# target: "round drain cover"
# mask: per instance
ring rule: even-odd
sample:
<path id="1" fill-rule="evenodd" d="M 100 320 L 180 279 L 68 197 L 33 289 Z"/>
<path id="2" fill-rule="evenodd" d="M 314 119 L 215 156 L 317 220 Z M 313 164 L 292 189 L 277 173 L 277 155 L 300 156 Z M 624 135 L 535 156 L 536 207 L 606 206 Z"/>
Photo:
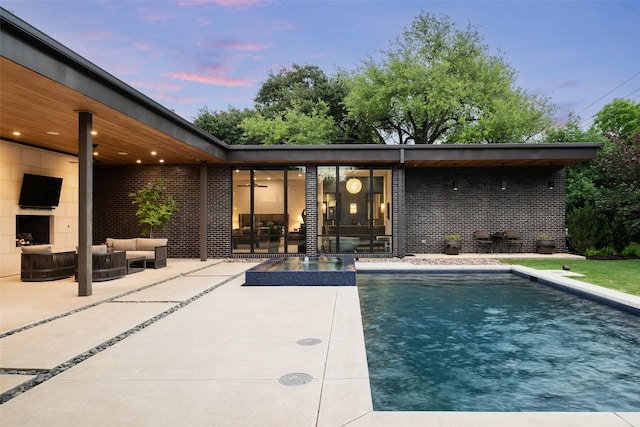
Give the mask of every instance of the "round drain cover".
<path id="1" fill-rule="evenodd" d="M 279 383 L 283 385 L 290 386 L 295 386 L 304 385 L 311 382 L 312 378 L 309 374 L 303 373 L 290 373 L 284 375 L 279 379 Z"/>
<path id="2" fill-rule="evenodd" d="M 306 346 L 310 346 L 320 344 L 322 341 L 320 339 L 314 338 L 304 338 L 306 339 L 301 339 L 296 342 L 299 345 Z"/>

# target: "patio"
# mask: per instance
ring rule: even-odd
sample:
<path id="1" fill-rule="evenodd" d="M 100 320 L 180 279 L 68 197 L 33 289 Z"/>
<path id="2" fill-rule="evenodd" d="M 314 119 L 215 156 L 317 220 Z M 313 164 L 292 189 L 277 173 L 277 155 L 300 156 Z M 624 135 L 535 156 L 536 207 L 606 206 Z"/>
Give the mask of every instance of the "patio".
<path id="1" fill-rule="evenodd" d="M 640 425 L 640 413 L 401 413 L 372 411 L 357 289 L 353 287 L 242 287 L 244 272 L 256 262 L 170 260 L 167 267 L 95 285 L 92 297 L 77 297 L 75 283 L 71 280 L 42 283 L 24 283 L 13 277 L 0 279 L 1 304 L 0 385 L 3 393 L 34 378 L 34 386 L 0 406 L 0 420 L 3 425 L 63 426 L 76 425 L 157 425 L 389 426 L 393 425 L 590 426 Z M 460 264 L 483 264 L 496 262 L 490 257 L 474 258 L 420 255 L 396 262 L 394 267 L 419 268 L 420 263 L 438 264 L 456 258 Z M 284 386 L 278 380 L 290 373 L 311 375 L 311 382 L 296 386 Z M 370 260 L 357 263 L 358 268 L 383 268 L 384 264 Z"/>

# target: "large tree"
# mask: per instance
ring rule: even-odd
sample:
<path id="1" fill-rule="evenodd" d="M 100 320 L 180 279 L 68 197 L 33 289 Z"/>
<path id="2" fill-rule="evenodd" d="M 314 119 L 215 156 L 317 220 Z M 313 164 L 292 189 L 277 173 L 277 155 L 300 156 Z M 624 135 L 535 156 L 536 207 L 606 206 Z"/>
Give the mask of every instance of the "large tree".
<path id="1" fill-rule="evenodd" d="M 330 132 L 332 140 L 319 140 L 314 143 L 348 142 L 355 143 L 369 143 L 376 142 L 373 131 L 361 121 L 354 120 L 348 116 L 344 101 L 348 91 L 345 72 L 341 72 L 330 78 L 316 65 L 293 65 L 289 67 L 280 69 L 277 73 L 271 71 L 254 99 L 256 109 L 264 120 L 282 120 L 281 125 L 286 125 L 286 116 L 296 117 L 301 114 L 307 116 L 313 120 L 321 120 L 325 126 L 328 122 L 318 115 L 321 114 L 332 120 L 335 130 Z"/>
<path id="2" fill-rule="evenodd" d="M 409 28 L 393 42 L 381 63 L 369 58 L 353 78 L 345 102 L 352 117 L 369 123 L 376 129 L 379 140 L 387 142 L 424 144 L 451 143 L 525 142 L 547 126 L 552 108 L 548 98 L 533 95 L 515 86 L 515 73 L 499 56 L 491 55 L 478 32 L 471 27 L 460 31 L 448 18 L 426 13 L 417 17 Z"/>
<path id="3" fill-rule="evenodd" d="M 193 123 L 205 131 L 231 145 L 237 145 L 260 144 L 259 140 L 250 136 L 245 134 L 240 125 L 244 119 L 256 116 L 256 111 L 248 109 L 241 110 L 230 106 L 227 111 L 210 110 L 206 106 L 198 110 L 198 114 Z"/>
<path id="4" fill-rule="evenodd" d="M 259 140 L 261 144 L 274 145 L 280 145 L 285 144 L 298 145 L 321 144 L 331 142 L 336 136 L 336 127 L 333 119 L 328 113 L 328 107 L 323 101 L 319 101 L 314 107 L 300 106 L 294 102 L 283 114 L 272 117 L 266 117 L 261 113 L 243 120 L 240 127 L 246 135 L 253 139 Z"/>

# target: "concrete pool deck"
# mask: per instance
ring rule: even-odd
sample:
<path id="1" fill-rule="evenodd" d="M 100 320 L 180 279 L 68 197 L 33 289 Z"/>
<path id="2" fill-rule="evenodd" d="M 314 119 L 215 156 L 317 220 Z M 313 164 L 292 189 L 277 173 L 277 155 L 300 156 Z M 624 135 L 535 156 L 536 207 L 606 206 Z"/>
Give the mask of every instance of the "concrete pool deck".
<path id="1" fill-rule="evenodd" d="M 640 426 L 640 413 L 525 413 L 375 412 L 372 408 L 358 295 L 356 287 L 243 287 L 244 271 L 258 262 L 170 260 L 167 268 L 142 272 L 112 281 L 93 284 L 93 297 L 77 297 L 77 285 L 72 279 L 38 283 L 20 282 L 17 276 L 0 279 L 0 393 L 6 393 L 26 382 L 26 389 L 0 406 L 0 426 L 175 426 L 414 426 Z M 369 262 L 357 262 L 358 269 L 415 268 L 410 262 Z M 290 373 L 310 375 L 311 381 L 301 385 L 284 385 L 278 380 Z M 462 268 L 472 268 L 473 261 L 468 259 Z"/>

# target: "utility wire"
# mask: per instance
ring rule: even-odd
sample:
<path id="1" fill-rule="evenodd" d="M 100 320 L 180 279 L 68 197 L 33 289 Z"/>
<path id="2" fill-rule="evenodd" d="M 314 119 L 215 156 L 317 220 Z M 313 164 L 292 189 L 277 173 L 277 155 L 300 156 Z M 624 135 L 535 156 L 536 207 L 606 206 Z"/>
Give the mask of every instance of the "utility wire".
<path id="1" fill-rule="evenodd" d="M 623 82 L 589 105 L 578 112 L 576 115 L 578 115 L 594 105 L 606 97 L 625 84 L 636 77 L 640 75 L 640 71 L 634 75 Z"/>

